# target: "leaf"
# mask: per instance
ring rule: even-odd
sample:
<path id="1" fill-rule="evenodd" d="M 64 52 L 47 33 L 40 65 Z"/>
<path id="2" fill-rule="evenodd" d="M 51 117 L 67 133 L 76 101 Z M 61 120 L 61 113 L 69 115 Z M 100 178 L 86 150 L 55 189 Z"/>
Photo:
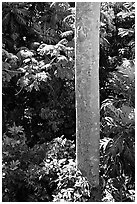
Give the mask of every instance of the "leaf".
<path id="1" fill-rule="evenodd" d="M 66 161 L 66 157 L 65 159 L 61 159 L 58 161 L 59 165 L 61 165 L 65 163 Z"/>
<path id="2" fill-rule="evenodd" d="M 34 81 L 32 85 L 31 83 L 31 87 L 33 85 L 35 90 L 38 91 L 40 90 L 37 82 L 38 81 Z M 45 79 L 44 80 L 45 82 Z"/>
<path id="3" fill-rule="evenodd" d="M 63 32 L 61 35 L 62 38 L 65 38 L 70 37 L 74 34 L 73 31 L 70 30 L 70 31 Z"/>
<path id="4" fill-rule="evenodd" d="M 118 28 L 118 32 L 119 30 L 118 35 L 120 35 L 122 37 L 129 35 L 129 36 L 133 36 L 135 32 L 133 29 L 130 29 Z"/>
<path id="5" fill-rule="evenodd" d="M 132 107 L 128 106 L 123 104 L 121 108 L 122 112 L 120 112 L 120 116 L 122 120 L 122 122 L 127 124 L 130 123 L 131 123 L 131 117 L 133 121 L 134 119 L 135 121 L 134 115 L 134 111 Z"/>
<path id="6" fill-rule="evenodd" d="M 25 59 L 25 58 L 29 58 L 30 56 L 30 58 L 34 55 L 33 52 L 29 51 L 31 50 L 25 49 L 23 49 L 17 53 L 17 56 L 20 57 L 20 56 Z"/>
<path id="7" fill-rule="evenodd" d="M 38 51 L 40 55 L 47 55 L 52 53 L 55 48 L 54 49 L 54 45 L 42 44 L 41 44 L 37 50 Z"/>
<path id="8" fill-rule="evenodd" d="M 111 44 L 109 42 L 105 37 L 101 37 L 100 39 L 100 43 L 104 48 L 104 46 L 107 47 Z"/>
<path id="9" fill-rule="evenodd" d="M 27 16 L 29 16 L 29 11 L 25 9 L 18 8 L 15 10 L 18 15 L 19 13 L 19 15 L 24 17 L 25 16 L 29 17 Z"/>
<path id="10" fill-rule="evenodd" d="M 116 202 L 122 202 L 120 192 L 115 190 L 116 191 L 112 191 L 112 195 L 114 198 Z"/>
<path id="11" fill-rule="evenodd" d="M 12 134 L 13 135 L 21 133 L 22 134 L 24 130 L 25 129 L 21 126 L 16 126 L 15 123 L 13 127 L 9 127 L 8 130 L 8 132 Z"/>
<path id="12" fill-rule="evenodd" d="M 4 141 L 5 145 L 10 145 L 12 141 L 12 139 L 6 136 L 5 138 L 4 136 Z"/>
<path id="13" fill-rule="evenodd" d="M 10 164 L 10 169 L 12 170 L 16 170 L 17 169 L 19 164 L 20 164 L 20 161 L 18 160 L 14 161 L 14 159 Z"/>
<path id="14" fill-rule="evenodd" d="M 11 62 L 11 60 L 17 62 L 18 58 L 17 56 L 11 53 L 10 54 L 9 52 L 8 57 L 10 60 Z"/>
<path id="15" fill-rule="evenodd" d="M 54 8 L 57 12 L 63 13 L 61 12 L 67 12 L 65 11 L 69 8 L 69 4 L 66 2 L 53 2 L 52 4 L 51 2 L 50 8 Z"/>
<path id="16" fill-rule="evenodd" d="M 129 77 L 130 80 L 133 80 L 135 77 L 135 65 L 133 61 L 131 60 L 124 59 L 123 62 L 123 64 L 122 65 L 117 67 L 119 73 L 122 73 L 124 76 Z"/>
<path id="17" fill-rule="evenodd" d="M 40 67 L 43 71 L 44 68 L 46 71 L 52 68 L 52 65 L 50 64 L 46 64 Z"/>
<path id="18" fill-rule="evenodd" d="M 9 151 L 2 151 L 2 152 L 5 156 L 9 156 Z"/>
<path id="19" fill-rule="evenodd" d="M 65 46 L 68 44 L 68 40 L 64 38 L 63 40 L 62 38 L 62 40 L 57 43 L 60 44 L 61 44 Z"/>
<path id="20" fill-rule="evenodd" d="M 76 10 L 75 6 L 74 8 L 72 7 L 70 8 L 68 8 L 68 12 L 69 10 L 71 14 L 72 13 L 74 16 L 76 12 Z"/>
<path id="21" fill-rule="evenodd" d="M 106 154 L 110 154 L 109 153 L 115 158 L 117 154 L 122 152 L 124 148 L 123 143 L 124 140 L 121 135 L 119 136 L 120 135 L 116 136 L 113 140 L 113 141 L 108 142 L 107 146 L 106 147 Z"/>
<path id="22" fill-rule="evenodd" d="M 26 20 L 22 17 L 20 15 L 16 14 L 16 18 L 19 24 L 26 25 L 27 24 Z"/>
<path id="23" fill-rule="evenodd" d="M 64 67 L 68 62 L 68 60 L 65 56 L 61 55 L 63 56 L 59 56 L 57 62 L 59 65 L 63 65 Z"/>
<path id="24" fill-rule="evenodd" d="M 102 11 L 100 13 L 100 21 L 105 24 L 108 22 L 108 17 L 106 13 Z"/>
<path id="25" fill-rule="evenodd" d="M 108 106 L 107 104 L 107 108 L 108 108 L 114 113 L 116 117 L 120 119 L 119 115 L 120 115 L 121 110 L 116 108 L 115 107 L 113 104 L 109 104 Z"/>
<path id="26" fill-rule="evenodd" d="M 23 88 L 29 84 L 30 80 L 25 76 L 22 77 L 18 80 L 17 85 L 19 85 Z"/>
<path id="27" fill-rule="evenodd" d="M 33 26 L 33 28 L 37 34 L 42 35 L 43 35 L 43 31 L 41 27 L 41 25 L 34 23 Z"/>
<path id="28" fill-rule="evenodd" d="M 109 117 L 105 117 L 106 122 L 107 120 L 107 125 L 113 126 L 114 125 L 115 125 L 113 118 Z"/>
<path id="29" fill-rule="evenodd" d="M 100 148 L 104 147 L 103 148 L 105 152 L 106 148 L 107 147 L 109 142 L 114 140 L 111 139 L 106 137 L 100 140 Z"/>
<path id="30" fill-rule="evenodd" d="M 50 78 L 49 74 L 43 71 L 44 72 L 37 73 L 35 77 L 35 79 L 36 77 L 38 81 L 43 81 L 47 82 L 47 78 L 48 80 Z"/>
<path id="31" fill-rule="evenodd" d="M 133 11 L 129 12 L 131 11 L 127 12 L 122 11 L 117 14 L 118 17 L 122 17 L 123 19 L 128 17 L 129 18 L 135 18 L 135 14 L 134 9 Z"/>
<path id="32" fill-rule="evenodd" d="M 63 22 L 67 23 L 65 22 L 71 22 L 72 24 L 72 21 L 75 22 L 75 17 L 72 13 L 71 15 L 68 15 L 68 16 L 64 18 Z"/>
<path id="33" fill-rule="evenodd" d="M 29 62 L 31 62 L 31 59 L 29 58 L 26 59 L 22 61 L 27 64 Z"/>

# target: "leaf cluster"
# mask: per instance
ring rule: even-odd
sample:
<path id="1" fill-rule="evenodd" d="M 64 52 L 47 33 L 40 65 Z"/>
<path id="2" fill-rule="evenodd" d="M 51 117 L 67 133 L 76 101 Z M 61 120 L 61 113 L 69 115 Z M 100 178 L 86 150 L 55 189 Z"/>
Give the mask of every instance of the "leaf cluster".
<path id="1" fill-rule="evenodd" d="M 42 143 L 63 134 L 71 138 L 71 136 L 75 134 L 75 114 L 74 73 L 75 54 L 74 45 L 74 27 L 73 29 L 75 12 L 73 7 L 70 7 L 69 3 L 50 3 L 43 3 L 7 3 L 3 4 L 3 19 L 6 14 L 11 12 L 10 8 L 12 8 L 15 14 L 18 10 L 18 15 L 21 15 L 22 18 L 26 18 L 25 11 L 27 12 L 28 16 L 26 20 L 27 22 L 25 27 L 29 32 L 25 30 L 17 30 L 20 38 L 14 39 L 14 44 L 9 46 L 8 42 L 3 37 L 3 50 L 2 54 L 3 66 L 3 108 L 3 132 L 7 131 L 7 126 L 11 126 L 14 122 L 24 127 L 27 139 L 28 145 L 32 146 L 38 142 Z M 3 25 L 3 34 L 10 27 L 5 25 L 4 20 Z M 16 21 L 11 22 L 10 18 L 6 25 L 9 25 L 9 23 L 16 24 Z M 12 29 L 8 33 L 10 40 L 12 37 Z M 35 31 L 35 34 L 28 36 L 28 33 L 32 33 L 31 30 Z M 44 36 L 41 39 L 42 33 L 40 32 L 45 32 Z M 22 29 L 23 29 L 22 23 L 20 24 Z M 41 30 L 35 29 L 39 27 Z M 21 38 L 23 41 L 19 42 Z M 37 38 L 35 35 L 37 32 Z M 53 35 L 53 41 L 51 38 Z M 12 53 L 14 48 L 14 54 Z"/>
<path id="2" fill-rule="evenodd" d="M 30 148 L 26 145 L 26 141 L 23 128 L 14 124 L 14 126 L 9 128 L 8 135 L 4 135 L 3 142 L 3 201 L 13 202 L 31 202 L 66 201 L 71 201 L 75 202 L 82 201 L 87 201 L 90 196 L 90 189 L 88 183 L 81 173 L 76 167 L 75 156 L 75 143 L 62 137 L 57 138 L 48 143 L 44 143 L 41 145 L 36 145 L 32 148 Z"/>
<path id="3" fill-rule="evenodd" d="M 101 105 L 100 113 L 101 129 L 100 154 L 101 154 L 100 165 L 100 176 L 102 181 L 103 201 L 129 202 L 134 201 L 135 175 L 135 65 L 134 60 L 135 54 L 134 49 L 135 37 L 134 39 L 135 31 L 134 27 L 135 23 L 135 16 L 134 3 L 116 2 L 118 3 L 102 3 L 101 26 L 101 33 L 100 64 L 100 83 Z"/>

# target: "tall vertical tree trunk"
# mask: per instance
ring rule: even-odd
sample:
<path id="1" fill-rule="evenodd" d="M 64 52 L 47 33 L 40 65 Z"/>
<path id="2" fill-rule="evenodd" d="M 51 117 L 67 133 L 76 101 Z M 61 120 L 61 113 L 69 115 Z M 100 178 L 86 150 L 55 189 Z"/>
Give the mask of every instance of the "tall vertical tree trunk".
<path id="1" fill-rule="evenodd" d="M 77 124 L 77 163 L 78 167 L 82 172 L 85 177 L 87 177 L 89 182 L 94 189 L 98 189 L 99 185 L 99 148 L 100 130 L 99 123 L 100 119 L 99 110 L 99 33 L 100 11 L 100 7 L 99 3 L 93 2 L 77 2 L 76 7 L 76 92 Z M 99 200 L 99 198 L 95 198 L 95 201 Z"/>

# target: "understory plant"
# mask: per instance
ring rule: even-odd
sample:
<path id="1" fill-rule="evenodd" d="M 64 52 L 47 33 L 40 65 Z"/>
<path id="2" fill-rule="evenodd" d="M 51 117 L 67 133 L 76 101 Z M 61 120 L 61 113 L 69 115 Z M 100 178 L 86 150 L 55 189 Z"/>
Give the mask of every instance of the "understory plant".
<path id="1" fill-rule="evenodd" d="M 26 145 L 26 141 L 23 127 L 14 125 L 13 127 L 9 128 L 8 135 L 5 134 L 3 137 L 3 201 L 10 202 L 45 202 L 52 201 L 56 202 L 67 201 L 77 202 L 82 201 L 87 201 L 90 197 L 90 186 L 87 180 L 82 176 L 81 172 L 77 169 L 76 165 L 75 156 L 75 146 L 74 142 L 63 137 L 63 136 L 55 139 L 48 143 L 38 144 L 31 148 Z"/>
<path id="2" fill-rule="evenodd" d="M 119 3 L 114 3 L 102 3 L 102 40 L 101 49 L 103 53 L 104 59 L 100 61 L 100 89 L 101 97 L 100 120 L 101 127 L 100 131 L 101 135 L 100 146 L 100 175 L 102 182 L 103 194 L 102 199 L 105 203 L 106 201 L 117 202 L 131 202 L 135 201 L 135 58 L 135 19 L 135 6 L 134 2 Z"/>

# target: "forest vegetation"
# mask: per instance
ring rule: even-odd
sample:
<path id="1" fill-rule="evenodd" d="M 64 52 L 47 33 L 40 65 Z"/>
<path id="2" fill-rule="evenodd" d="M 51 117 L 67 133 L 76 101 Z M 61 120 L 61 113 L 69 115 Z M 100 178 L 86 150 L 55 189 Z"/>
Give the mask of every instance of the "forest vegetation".
<path id="1" fill-rule="evenodd" d="M 2 190 L 3 202 L 58 202 L 64 201 L 79 202 L 87 202 L 92 195 L 92 189 L 87 180 L 76 166 L 76 121 L 75 98 L 75 16 L 76 11 L 75 3 L 70 2 L 3 2 L 2 5 L 2 133 L 3 159 Z M 100 184 L 101 188 L 102 202 L 135 202 L 135 87 L 135 2 L 102 2 L 100 12 L 100 45 L 99 68 L 100 102 Z"/>

